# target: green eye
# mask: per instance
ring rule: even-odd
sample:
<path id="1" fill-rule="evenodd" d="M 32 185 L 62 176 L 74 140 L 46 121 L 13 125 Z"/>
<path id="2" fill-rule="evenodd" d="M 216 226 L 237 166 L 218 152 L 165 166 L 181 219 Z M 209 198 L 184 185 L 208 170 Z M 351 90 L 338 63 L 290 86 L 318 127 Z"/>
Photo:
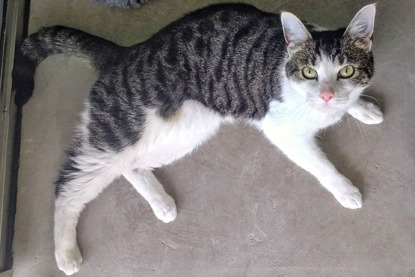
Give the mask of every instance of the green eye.
<path id="1" fill-rule="evenodd" d="M 339 71 L 339 77 L 344 78 L 349 78 L 353 75 L 355 70 L 353 66 L 349 65 L 348 65 L 344 67 Z"/>
<path id="2" fill-rule="evenodd" d="M 309 67 L 304 67 L 302 71 L 303 75 L 306 79 L 315 79 L 317 77 L 317 73 L 316 70 L 313 69 Z"/>

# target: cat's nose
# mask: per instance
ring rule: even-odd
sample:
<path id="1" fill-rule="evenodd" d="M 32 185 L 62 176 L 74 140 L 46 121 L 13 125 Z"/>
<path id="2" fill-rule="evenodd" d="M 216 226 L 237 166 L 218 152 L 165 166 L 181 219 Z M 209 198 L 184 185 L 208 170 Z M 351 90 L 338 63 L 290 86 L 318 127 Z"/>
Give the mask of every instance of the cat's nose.
<path id="1" fill-rule="evenodd" d="M 329 90 L 325 91 L 321 91 L 320 93 L 320 96 L 324 101 L 328 103 L 334 96 L 334 92 Z"/>

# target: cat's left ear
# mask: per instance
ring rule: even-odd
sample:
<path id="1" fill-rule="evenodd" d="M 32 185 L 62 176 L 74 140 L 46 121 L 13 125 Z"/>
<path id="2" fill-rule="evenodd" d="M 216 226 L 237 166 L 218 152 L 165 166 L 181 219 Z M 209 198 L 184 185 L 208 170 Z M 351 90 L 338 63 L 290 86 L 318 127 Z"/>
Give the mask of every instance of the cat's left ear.
<path id="1" fill-rule="evenodd" d="M 287 46 L 288 52 L 291 54 L 298 50 L 298 46 L 308 40 L 312 38 L 310 34 L 306 28 L 303 24 L 300 19 L 297 18 L 294 14 L 287 12 L 282 12 L 280 18 L 281 16 L 281 21 L 283 29 L 285 39 Z"/>
<path id="2" fill-rule="evenodd" d="M 359 39 L 357 45 L 357 46 L 365 49 L 369 51 L 371 50 L 373 35 L 375 15 L 376 13 L 376 4 L 370 4 L 363 7 L 355 16 L 345 31 L 344 36 L 348 36 L 352 38 Z"/>

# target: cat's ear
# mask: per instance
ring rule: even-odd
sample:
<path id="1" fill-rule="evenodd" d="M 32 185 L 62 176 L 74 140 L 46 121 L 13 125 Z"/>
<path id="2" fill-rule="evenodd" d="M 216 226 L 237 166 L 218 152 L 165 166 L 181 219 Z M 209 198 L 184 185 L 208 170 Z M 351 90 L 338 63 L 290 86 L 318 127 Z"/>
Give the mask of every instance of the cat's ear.
<path id="1" fill-rule="evenodd" d="M 300 19 L 297 18 L 294 14 L 287 12 L 281 12 L 281 21 L 283 29 L 285 40 L 287 44 L 287 48 L 290 54 L 298 50 L 298 46 L 311 38 L 311 36 L 303 24 Z"/>
<path id="2" fill-rule="evenodd" d="M 376 11 L 376 4 L 370 4 L 363 7 L 355 16 L 347 28 L 344 35 L 352 38 L 359 39 L 359 43 L 356 45 L 367 50 L 370 51 L 372 44 L 373 33 L 374 27 L 374 23 Z"/>

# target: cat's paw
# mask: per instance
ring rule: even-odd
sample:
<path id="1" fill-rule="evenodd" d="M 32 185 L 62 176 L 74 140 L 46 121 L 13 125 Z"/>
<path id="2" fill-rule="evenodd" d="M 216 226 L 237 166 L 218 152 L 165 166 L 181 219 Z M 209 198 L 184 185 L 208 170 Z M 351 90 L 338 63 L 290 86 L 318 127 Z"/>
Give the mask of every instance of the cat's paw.
<path id="1" fill-rule="evenodd" d="M 359 189 L 352 185 L 350 181 L 348 179 L 343 186 L 335 193 L 333 193 L 336 199 L 343 207 L 351 209 L 358 209 L 362 207 L 362 196 L 359 190 Z"/>
<path id="2" fill-rule="evenodd" d="M 66 275 L 71 275 L 79 271 L 81 263 L 82 263 L 82 257 L 79 249 L 78 246 L 73 247 L 75 248 L 70 249 L 60 250 L 56 250 L 55 252 L 55 256 L 58 268 L 63 271 Z"/>
<path id="3" fill-rule="evenodd" d="M 167 195 L 166 194 L 163 198 L 152 203 L 151 207 L 152 207 L 153 211 L 157 218 L 166 223 L 173 221 L 176 218 L 177 214 L 177 209 L 174 200 L 171 196 Z"/>
<path id="4" fill-rule="evenodd" d="M 360 102 L 358 106 L 353 107 L 347 112 L 355 118 L 362 122 L 366 124 L 378 124 L 382 122 L 383 120 L 383 114 L 379 107 L 370 102 L 362 102 L 364 101 Z"/>

